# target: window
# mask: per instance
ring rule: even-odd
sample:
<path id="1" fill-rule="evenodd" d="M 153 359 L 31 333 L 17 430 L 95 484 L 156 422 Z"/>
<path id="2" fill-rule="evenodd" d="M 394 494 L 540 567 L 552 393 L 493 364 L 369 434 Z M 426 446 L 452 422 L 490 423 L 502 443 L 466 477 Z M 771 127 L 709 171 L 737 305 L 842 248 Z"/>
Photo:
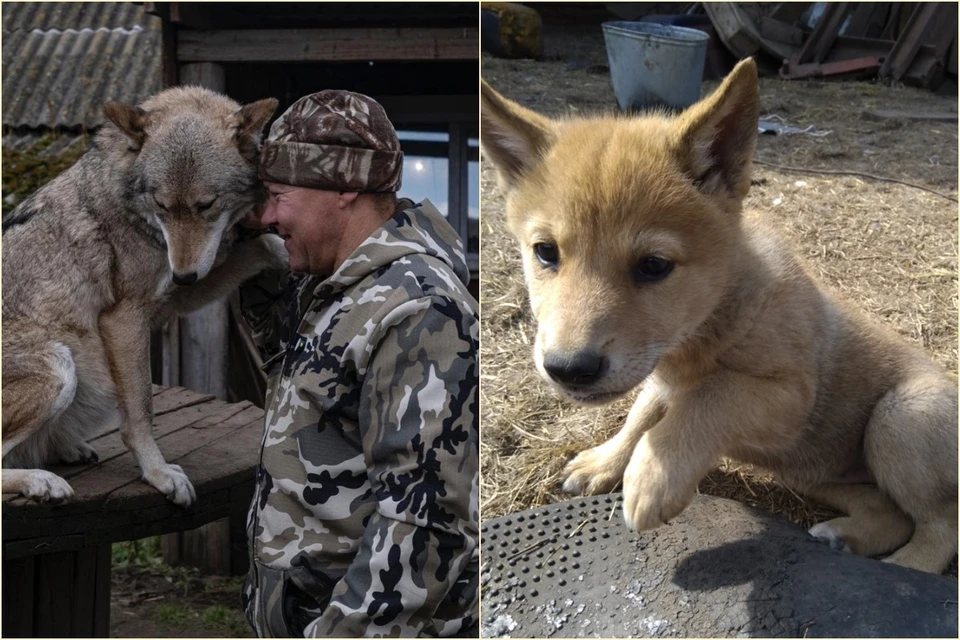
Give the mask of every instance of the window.
<path id="1" fill-rule="evenodd" d="M 428 198 L 447 219 L 464 241 L 469 265 L 473 272 L 478 268 L 479 230 L 479 143 L 476 127 L 457 122 L 452 122 L 446 125 L 436 125 L 429 128 L 401 127 L 396 131 L 404 154 L 403 177 L 399 195 L 418 202 Z"/>
<path id="2" fill-rule="evenodd" d="M 419 202 L 427 198 L 449 220 L 449 134 L 442 132 L 430 132 L 401 130 L 397 132 L 404 154 L 403 171 L 401 189 L 398 195 Z"/>

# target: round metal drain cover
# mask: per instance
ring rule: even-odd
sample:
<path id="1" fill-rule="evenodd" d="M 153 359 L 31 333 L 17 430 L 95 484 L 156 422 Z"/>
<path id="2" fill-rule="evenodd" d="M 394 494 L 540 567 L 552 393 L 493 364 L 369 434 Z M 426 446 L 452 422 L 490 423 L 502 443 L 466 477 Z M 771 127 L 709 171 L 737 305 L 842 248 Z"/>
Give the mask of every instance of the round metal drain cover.
<path id="1" fill-rule="evenodd" d="M 482 637 L 720 637 L 743 636 L 780 637 L 957 637 L 957 579 L 923 573 L 836 551 L 817 541 L 795 525 L 737 502 L 709 496 L 697 496 L 690 506 L 670 524 L 641 534 L 632 533 L 623 522 L 620 494 L 572 500 L 487 521 L 482 525 Z"/>

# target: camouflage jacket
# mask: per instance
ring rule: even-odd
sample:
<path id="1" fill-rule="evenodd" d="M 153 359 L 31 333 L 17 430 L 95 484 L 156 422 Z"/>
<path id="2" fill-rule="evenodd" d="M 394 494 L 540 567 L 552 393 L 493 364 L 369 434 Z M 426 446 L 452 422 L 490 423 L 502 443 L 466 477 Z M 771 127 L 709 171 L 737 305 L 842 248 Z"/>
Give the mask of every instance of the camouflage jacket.
<path id="1" fill-rule="evenodd" d="M 470 632 L 478 617 L 478 484 L 477 363 L 478 311 L 465 283 L 468 277 L 459 237 L 430 203 L 403 202 L 397 213 L 373 234 L 327 279 L 288 273 L 274 295 L 260 278 L 241 292 L 244 313 L 263 352 L 268 379 L 265 433 L 248 527 L 252 562 L 243 597 L 246 614 L 259 636 L 455 636 Z"/>

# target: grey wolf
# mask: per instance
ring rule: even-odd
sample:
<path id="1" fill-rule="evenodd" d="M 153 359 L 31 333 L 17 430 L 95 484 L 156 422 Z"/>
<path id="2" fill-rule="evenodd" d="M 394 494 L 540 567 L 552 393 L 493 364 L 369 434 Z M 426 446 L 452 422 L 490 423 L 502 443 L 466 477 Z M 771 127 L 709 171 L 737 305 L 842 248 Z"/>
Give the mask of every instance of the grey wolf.
<path id="1" fill-rule="evenodd" d="M 76 164 L 29 197 L 3 221 L 3 298 L 2 377 L 3 491 L 42 501 L 61 501 L 71 497 L 74 491 L 64 479 L 39 467 L 52 462 L 83 463 L 97 460 L 97 454 L 85 441 L 89 432 L 118 417 L 121 437 L 140 465 L 143 479 L 180 506 L 195 500 L 195 489 L 179 466 L 166 463 L 151 434 L 152 402 L 149 368 L 149 330 L 172 315 L 189 312 L 232 290 L 260 270 L 286 262 L 281 239 L 271 234 L 237 244 L 234 225 L 264 198 L 256 168 L 261 130 L 278 104 L 273 98 L 242 106 L 224 96 L 193 86 L 162 91 L 138 106 L 109 102 L 104 109 L 107 121 L 87 152 Z"/>
<path id="2" fill-rule="evenodd" d="M 292 271 L 280 277 L 266 272 L 241 288 L 241 306 L 268 365 L 265 437 L 248 526 L 252 563 L 243 595 L 247 618 L 259 636 L 360 637 L 387 635 L 443 637 L 477 635 L 478 595 L 478 538 L 477 307 L 467 288 L 468 275 L 461 240 L 433 205 L 396 198 L 404 163 L 398 138 L 381 105 L 365 95 L 329 89 L 303 97 L 274 122 L 263 148 L 260 175 L 271 195 L 258 222 L 276 226 L 288 249 Z"/>
<path id="3" fill-rule="evenodd" d="M 722 455 L 769 469 L 785 484 L 849 515 L 815 525 L 810 532 L 839 548 L 929 572 L 942 572 L 957 551 L 957 385 L 925 354 L 818 285 L 787 246 L 755 216 L 743 213 L 743 199 L 748 193 L 759 111 L 759 89 L 754 61 L 741 61 L 714 93 L 675 117 L 656 112 L 634 117 L 547 119 L 505 99 L 484 83 L 481 96 L 482 148 L 497 168 L 511 230 L 520 243 L 532 310 L 538 323 L 534 354 L 538 370 L 558 391 L 581 403 L 602 403 L 641 387 L 623 429 L 607 442 L 578 454 L 565 468 L 564 490 L 591 494 L 610 491 L 623 481 L 624 516 L 631 529 L 646 530 L 669 521 L 687 506 L 700 480 Z"/>

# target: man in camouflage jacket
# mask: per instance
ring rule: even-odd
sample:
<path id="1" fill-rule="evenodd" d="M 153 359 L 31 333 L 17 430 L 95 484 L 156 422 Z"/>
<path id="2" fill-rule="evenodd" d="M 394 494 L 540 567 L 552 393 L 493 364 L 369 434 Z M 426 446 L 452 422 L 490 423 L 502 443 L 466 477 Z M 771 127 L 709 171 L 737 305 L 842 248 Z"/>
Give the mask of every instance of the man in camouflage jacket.
<path id="1" fill-rule="evenodd" d="M 242 290 L 243 310 L 263 353 L 268 380 L 265 433 L 248 527 L 252 566 L 242 598 L 248 619 L 259 636 L 475 636 L 478 613 L 478 546 L 477 307 L 466 286 L 468 275 L 460 239 L 430 202 L 396 201 L 403 161 L 396 134 L 381 106 L 367 96 L 341 91 L 325 91 L 300 99 L 274 124 L 262 151 L 260 175 L 272 195 L 258 223 L 277 227 L 289 252 L 292 271 L 270 281 L 262 277 Z"/>

